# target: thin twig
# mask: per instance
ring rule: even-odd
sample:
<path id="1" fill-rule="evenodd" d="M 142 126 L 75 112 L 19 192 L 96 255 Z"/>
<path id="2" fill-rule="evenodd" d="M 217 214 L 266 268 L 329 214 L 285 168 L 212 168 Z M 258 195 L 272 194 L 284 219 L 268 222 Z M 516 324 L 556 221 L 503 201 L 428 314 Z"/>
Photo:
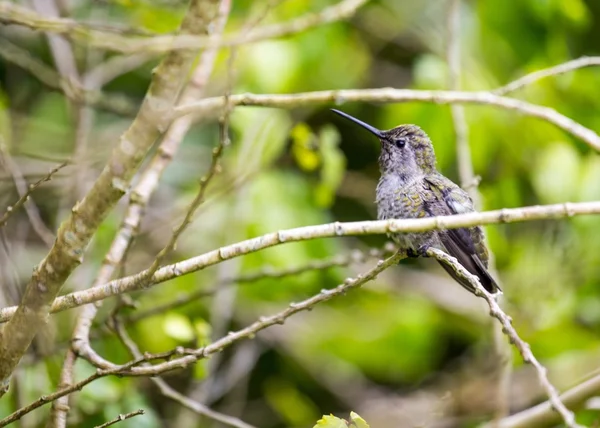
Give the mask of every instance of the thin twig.
<path id="1" fill-rule="evenodd" d="M 51 180 L 52 176 L 61 169 L 68 163 L 64 162 L 53 169 L 41 179 L 35 183 L 28 186 L 18 165 L 12 158 L 2 138 L 0 136 L 0 162 L 11 175 L 13 179 L 15 187 L 19 195 L 19 199 L 13 206 L 8 206 L 5 212 L 0 219 L 0 227 L 5 226 L 11 215 L 22 206 L 23 206 L 33 229 L 47 247 L 52 247 L 55 239 L 54 235 L 44 223 L 41 217 L 39 210 L 32 200 L 29 198 L 32 192 L 43 183 Z"/>
<path id="2" fill-rule="evenodd" d="M 306 272 L 326 270 L 335 267 L 343 267 L 355 263 L 362 263 L 366 262 L 368 258 L 378 258 L 395 251 L 392 245 L 381 250 L 377 249 L 371 249 L 368 253 L 358 250 L 354 250 L 349 255 L 343 256 L 337 256 L 330 259 L 313 261 L 301 266 L 277 270 L 270 268 L 264 268 L 256 272 L 231 278 L 225 278 L 209 289 L 201 290 L 179 296 L 173 300 L 136 313 L 123 319 L 129 323 L 134 323 L 138 321 L 190 303 L 200 298 L 212 295 L 219 289 L 228 286 L 236 284 L 246 284 L 251 283 L 265 279 L 278 279 L 301 274 Z"/>
<path id="3" fill-rule="evenodd" d="M 448 266 L 465 279 L 473 286 L 477 296 L 485 300 L 490 309 L 490 315 L 498 320 L 502 326 L 503 332 L 508 338 L 511 344 L 515 346 L 521 355 L 524 362 L 532 365 L 535 369 L 540 383 L 546 392 L 552 407 L 561 417 L 566 426 L 570 428 L 580 427 L 575 420 L 575 416 L 562 402 L 556 389 L 549 381 L 547 375 L 547 370 L 536 358 L 531 350 L 530 345 L 521 339 L 512 325 L 512 319 L 505 313 L 501 309 L 496 300 L 495 296 L 487 292 L 480 283 L 477 277 L 468 272 L 455 258 L 436 248 L 429 248 L 427 251 L 428 256 L 432 257 Z"/>
<path id="4" fill-rule="evenodd" d="M 150 267 L 144 272 L 144 276 L 141 280 L 141 286 L 150 279 L 159 268 L 163 261 L 170 253 L 174 249 L 178 239 L 191 223 L 197 210 L 204 201 L 206 191 L 212 179 L 220 170 L 220 159 L 224 150 L 230 143 L 228 135 L 228 113 L 220 123 L 220 135 L 219 142 L 215 148 L 213 148 L 211 162 L 207 173 L 200 179 L 198 192 L 187 210 L 183 220 L 173 233 L 169 241 L 158 254 L 153 261 Z"/>
<path id="5" fill-rule="evenodd" d="M 506 85 L 491 91 L 493 93 L 497 95 L 504 95 L 536 82 L 544 78 L 555 76 L 582 68 L 600 65 L 600 56 L 590 57 L 585 56 L 580 58 L 573 60 L 554 66 L 544 69 L 535 71 L 509 83 Z"/>
<path id="6" fill-rule="evenodd" d="M 105 428 L 109 426 L 113 425 L 124 420 L 129 419 L 136 416 L 145 414 L 145 411 L 143 409 L 139 409 L 139 410 L 132 412 L 124 414 L 121 414 L 116 418 L 103 424 L 97 426 L 94 428 Z"/>
<path id="7" fill-rule="evenodd" d="M 600 214 L 600 201 L 592 202 L 570 203 L 479 212 L 449 216 L 417 219 L 397 219 L 343 223 L 339 222 L 278 231 L 219 248 L 189 259 L 158 269 L 151 279 L 151 284 L 161 283 L 188 273 L 194 272 L 227 260 L 281 244 L 330 237 L 409 232 L 421 232 L 431 230 L 450 229 L 500 223 L 508 223 L 546 219 L 556 219 L 579 215 Z M 145 275 L 143 271 L 137 274 L 111 281 L 103 285 L 57 297 L 51 307 L 50 312 L 54 313 L 102 300 L 112 296 L 139 289 L 140 281 Z M 15 307 L 0 308 L 0 322 L 5 322 L 10 319 L 16 311 Z"/>
<path id="8" fill-rule="evenodd" d="M 185 34 L 168 36 L 136 37 L 126 36 L 113 32 L 104 32 L 71 19 L 61 18 L 49 18 L 41 16 L 30 10 L 4 1 L 0 3 L 0 22 L 7 24 L 16 24 L 28 27 L 34 30 L 62 34 L 74 41 L 85 43 L 85 45 L 125 53 L 133 53 L 148 52 L 159 53 L 176 50 L 195 49 L 233 46 L 258 42 L 264 40 L 284 37 L 306 31 L 310 29 L 330 23 L 346 19 L 352 16 L 368 0 L 343 0 L 338 3 L 315 13 L 310 13 L 286 22 L 268 25 L 257 29 L 242 37 L 236 35 L 213 41 L 209 37 Z"/>
<path id="9" fill-rule="evenodd" d="M 438 104 L 468 103 L 494 106 L 516 111 L 522 114 L 545 120 L 588 144 L 596 150 L 600 151 L 600 136 L 594 131 L 559 113 L 552 108 L 533 104 L 512 98 L 499 96 L 487 91 L 469 92 L 380 88 L 371 89 L 330 90 L 291 94 L 240 94 L 229 97 L 228 101 L 231 106 L 254 106 L 290 108 L 326 103 L 339 104 L 350 102 L 405 103 L 406 102 L 428 102 Z M 205 120 L 216 116 L 226 101 L 224 97 L 213 97 L 204 99 L 195 103 L 175 108 L 175 116 L 193 114 Z"/>
<path id="10" fill-rule="evenodd" d="M 18 200 L 12 205 L 8 207 L 5 212 L 0 219 L 0 227 L 5 226 L 9 219 L 20 207 L 26 203 L 30 195 L 42 184 L 51 180 L 54 174 L 55 174 L 63 168 L 68 165 L 69 161 L 65 161 L 51 170 L 45 175 L 40 179 L 34 183 L 28 186 L 26 192 L 22 194 Z"/>
<path id="11" fill-rule="evenodd" d="M 177 350 L 164 355 L 159 356 L 158 354 L 150 355 L 146 355 L 122 365 L 117 365 L 105 370 L 99 369 L 92 375 L 78 382 L 67 387 L 62 388 L 50 394 L 42 396 L 28 405 L 19 409 L 6 417 L 0 420 L 0 427 L 3 427 L 22 418 L 23 416 L 40 407 L 56 400 L 75 391 L 80 391 L 83 387 L 100 378 L 111 375 L 119 375 L 142 363 L 155 359 L 160 359 L 169 358 L 177 352 Z"/>
<path id="12" fill-rule="evenodd" d="M 290 303 L 287 308 L 271 316 L 260 317 L 258 321 L 240 330 L 232 332 L 204 347 L 196 350 L 186 350 L 183 356 L 174 358 L 168 361 L 148 367 L 133 367 L 128 371 L 121 371 L 120 375 L 131 376 L 152 376 L 176 369 L 183 368 L 201 359 L 205 359 L 242 339 L 252 338 L 260 331 L 278 324 L 284 324 L 288 318 L 300 312 L 311 310 L 314 306 L 346 293 L 376 278 L 379 274 L 405 257 L 404 253 L 398 252 L 385 260 L 381 260 L 372 268 L 354 278 L 347 278 L 344 283 L 332 289 L 324 289 L 319 293 L 298 303 Z M 97 358 L 90 362 L 98 367 L 113 367 L 114 365 L 108 361 Z M 146 354 L 146 358 L 156 360 L 158 355 Z"/>

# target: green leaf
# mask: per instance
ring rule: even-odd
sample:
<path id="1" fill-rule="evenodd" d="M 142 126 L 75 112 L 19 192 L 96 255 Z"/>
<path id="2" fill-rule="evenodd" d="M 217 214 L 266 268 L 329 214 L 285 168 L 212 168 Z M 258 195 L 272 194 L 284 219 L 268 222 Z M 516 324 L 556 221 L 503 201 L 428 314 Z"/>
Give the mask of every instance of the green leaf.
<path id="1" fill-rule="evenodd" d="M 163 323 L 163 327 L 167 335 L 179 341 L 184 342 L 192 341 L 195 337 L 194 329 L 190 321 L 186 316 L 174 312 L 168 312 L 165 316 Z"/>
<path id="2" fill-rule="evenodd" d="M 345 420 L 336 417 L 332 415 L 324 415 L 316 424 L 313 428 L 349 428 Z"/>
<path id="3" fill-rule="evenodd" d="M 318 146 L 315 135 L 307 124 L 303 123 L 298 123 L 292 130 L 290 134 L 292 141 L 292 153 L 298 165 L 305 171 L 310 172 L 315 170 L 321 162 L 319 154 L 317 150 Z"/>
<path id="4" fill-rule="evenodd" d="M 339 147 L 340 136 L 337 130 L 331 126 L 327 126 L 321 130 L 319 136 L 322 165 L 320 177 L 321 179 L 316 191 L 316 201 L 319 206 L 326 207 L 331 206 L 334 200 L 335 193 L 343 179 L 346 167 L 346 159 Z"/>
<path id="5" fill-rule="evenodd" d="M 350 418 L 351 422 L 350 426 L 352 426 L 358 428 L 370 428 L 366 421 L 356 413 L 352 411 L 350 414 Z"/>

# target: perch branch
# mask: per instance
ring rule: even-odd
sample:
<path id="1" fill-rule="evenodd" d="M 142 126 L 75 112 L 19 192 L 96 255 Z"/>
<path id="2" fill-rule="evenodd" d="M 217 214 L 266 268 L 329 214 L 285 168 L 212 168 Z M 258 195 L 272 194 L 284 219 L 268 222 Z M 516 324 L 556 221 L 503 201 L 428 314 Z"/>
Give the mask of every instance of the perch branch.
<path id="1" fill-rule="evenodd" d="M 504 95 L 536 82 L 544 78 L 555 76 L 579 69 L 581 68 L 600 65 L 600 57 L 589 57 L 585 56 L 580 58 L 573 60 L 554 66 L 533 72 L 492 91 L 495 95 Z"/>
<path id="2" fill-rule="evenodd" d="M 593 202 L 569 203 L 508 209 L 420 219 L 403 219 L 341 223 L 334 223 L 283 230 L 222 247 L 192 258 L 158 269 L 151 279 L 150 285 L 164 282 L 182 275 L 197 271 L 233 258 L 285 243 L 332 237 L 407 232 L 421 232 L 431 230 L 450 229 L 490 224 L 563 218 L 577 215 L 600 214 L 600 201 Z M 144 275 L 144 271 L 137 274 L 111 281 L 103 285 L 65 295 L 57 298 L 51 308 L 52 313 L 61 311 L 102 300 L 111 296 L 137 290 Z M 7 307 L 0 310 L 0 322 L 5 322 L 13 317 L 16 307 Z"/>

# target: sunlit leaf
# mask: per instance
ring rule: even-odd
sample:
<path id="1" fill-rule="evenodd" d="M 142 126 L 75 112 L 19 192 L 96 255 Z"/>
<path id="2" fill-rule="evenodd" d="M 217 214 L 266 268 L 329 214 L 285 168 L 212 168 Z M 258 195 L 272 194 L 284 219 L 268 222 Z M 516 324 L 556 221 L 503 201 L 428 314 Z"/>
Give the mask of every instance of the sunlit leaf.
<path id="1" fill-rule="evenodd" d="M 349 428 L 345 420 L 336 417 L 332 415 L 324 415 L 316 424 L 313 428 Z"/>

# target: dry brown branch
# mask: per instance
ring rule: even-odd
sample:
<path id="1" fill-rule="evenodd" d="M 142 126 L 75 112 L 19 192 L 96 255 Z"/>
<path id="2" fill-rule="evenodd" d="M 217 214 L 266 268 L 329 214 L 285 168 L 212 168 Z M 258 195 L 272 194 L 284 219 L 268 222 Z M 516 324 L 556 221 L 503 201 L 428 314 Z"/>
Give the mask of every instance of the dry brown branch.
<path id="1" fill-rule="evenodd" d="M 600 136 L 594 131 L 583 126 L 549 107 L 540 106 L 512 98 L 499 96 L 487 91 L 472 92 L 416 90 L 404 89 L 381 88 L 375 89 L 318 91 L 285 95 L 275 94 L 244 94 L 232 95 L 228 100 L 231 107 L 238 106 L 256 106 L 290 108 L 320 104 L 341 104 L 347 102 L 371 102 L 384 103 L 427 102 L 439 104 L 466 103 L 494 106 L 516 111 L 528 116 L 536 117 L 545 120 L 588 144 L 596 150 L 600 152 Z M 225 97 L 212 97 L 188 105 L 177 107 L 175 111 L 175 116 L 190 114 L 195 114 L 204 119 L 214 117 L 223 106 L 225 102 Z"/>
<path id="2" fill-rule="evenodd" d="M 563 218 L 577 215 L 600 214 L 600 202 L 581 202 L 517 208 L 440 217 L 417 219 L 403 219 L 341 223 L 334 223 L 303 227 L 275 232 L 226 246 L 180 262 L 160 268 L 152 277 L 150 285 L 160 283 L 188 273 L 194 272 L 233 258 L 285 243 L 331 237 L 408 232 L 420 232 L 431 230 L 449 229 L 491 224 Z M 49 311 L 54 313 L 102 300 L 109 297 L 139 289 L 140 281 L 144 276 L 144 271 L 137 274 L 115 280 L 97 287 L 68 294 L 57 298 Z M 0 322 L 5 322 L 10 319 L 16 311 L 15 307 L 0 308 Z"/>
<path id="3" fill-rule="evenodd" d="M 263 40 L 284 37 L 303 32 L 315 27 L 346 19 L 353 15 L 367 0 L 342 0 L 337 4 L 324 9 L 320 12 L 310 13 L 287 22 L 260 27 L 241 37 L 237 35 L 226 37 L 217 42 L 205 36 L 184 35 L 141 37 L 125 36 L 114 31 L 103 31 L 78 22 L 72 19 L 43 17 L 28 9 L 4 1 L 0 3 L 0 22 L 24 26 L 35 30 L 65 35 L 74 41 L 99 48 L 127 53 L 151 52 L 155 53 L 168 52 L 175 50 L 194 49 L 234 46 L 242 44 L 254 43 Z"/>
<path id="4" fill-rule="evenodd" d="M 572 428 L 580 427 L 575 420 L 573 412 L 566 408 L 560 398 L 556 389 L 549 381 L 547 375 L 547 370 L 537 359 L 526 342 L 521 339 L 512 325 L 512 319 L 507 315 L 503 311 L 498 304 L 495 296 L 487 292 L 480 283 L 477 277 L 471 274 L 462 266 L 458 262 L 455 258 L 438 249 L 431 248 L 426 251 L 428 255 L 444 263 L 451 268 L 459 275 L 467 280 L 474 288 L 476 295 L 484 299 L 490 308 L 490 315 L 498 320 L 502 326 L 502 331 L 508 338 L 511 344 L 515 346 L 521 355 L 525 363 L 531 364 L 535 369 L 540 383 L 548 395 L 551 406 L 560 416 L 567 427 Z"/>
<path id="5" fill-rule="evenodd" d="M 40 328 L 46 323 L 48 312 L 52 303 L 71 272 L 81 263 L 83 254 L 92 236 L 108 213 L 127 190 L 129 183 L 147 152 L 170 123 L 165 114 L 173 109 L 193 57 L 191 52 L 177 51 L 169 54 L 158 67 L 153 75 L 151 84 L 137 117 L 121 138 L 106 166 L 84 199 L 74 207 L 70 216 L 59 228 L 56 241 L 46 258 L 37 266 L 27 287 L 19 307 L 11 321 L 0 332 L 0 397 L 8 388 L 10 375 Z M 196 1 L 191 2 L 180 28 L 181 33 L 203 32 L 216 13 L 216 1 Z"/>
<path id="6" fill-rule="evenodd" d="M 112 420 L 100 425 L 99 425 L 94 428 L 105 428 L 127 419 L 140 415 L 142 415 L 146 412 L 142 409 L 139 409 L 139 410 L 125 414 L 120 414 L 119 416 Z"/>

